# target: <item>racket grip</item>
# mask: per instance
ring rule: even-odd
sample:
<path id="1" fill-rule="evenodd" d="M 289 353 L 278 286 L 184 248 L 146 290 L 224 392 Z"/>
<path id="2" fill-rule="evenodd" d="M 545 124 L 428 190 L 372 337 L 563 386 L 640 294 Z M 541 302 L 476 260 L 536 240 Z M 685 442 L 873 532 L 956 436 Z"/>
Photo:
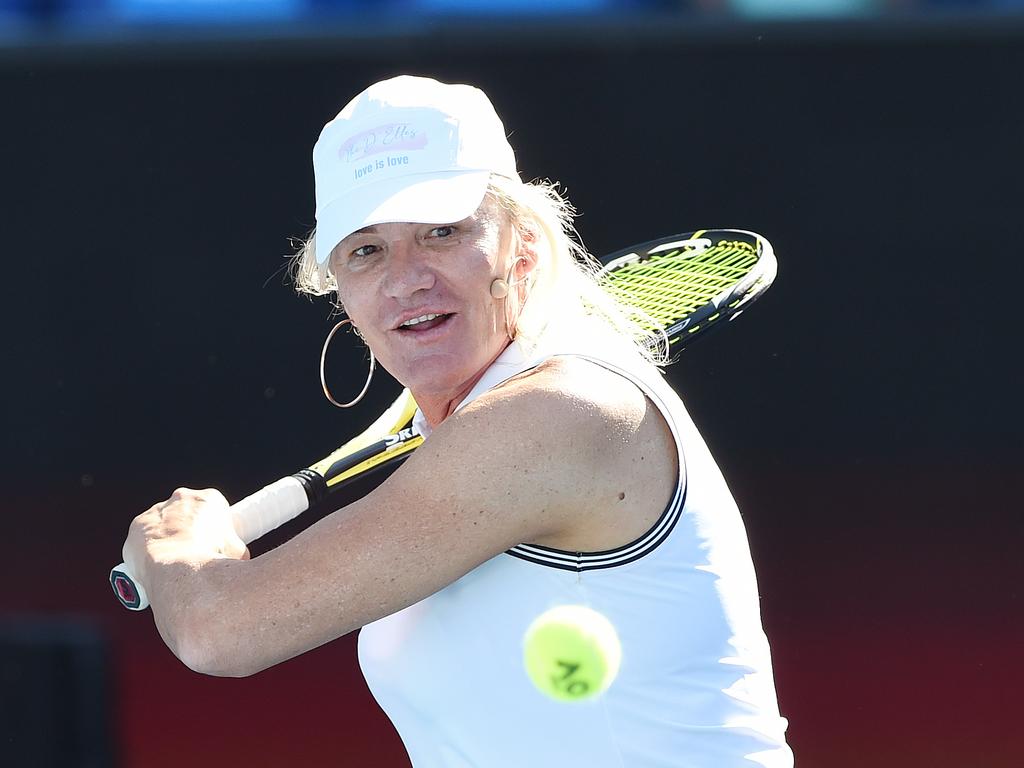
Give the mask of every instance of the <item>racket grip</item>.
<path id="1" fill-rule="evenodd" d="M 239 537 L 247 544 L 257 540 L 270 531 L 277 528 L 308 509 L 321 495 L 312 480 L 319 480 L 326 491 L 324 480 L 314 473 L 303 472 L 279 480 L 266 486 L 262 489 L 231 506 L 232 520 L 233 526 Z M 313 473 L 314 479 L 305 476 Z"/>
<path id="2" fill-rule="evenodd" d="M 239 536 L 247 545 L 294 518 L 326 495 L 327 486 L 322 476 L 310 470 L 303 470 L 294 475 L 278 480 L 231 506 L 232 525 Z M 129 610 L 142 611 L 149 607 L 149 600 L 144 588 L 137 581 L 124 562 L 110 571 L 110 584 L 118 600 Z"/>

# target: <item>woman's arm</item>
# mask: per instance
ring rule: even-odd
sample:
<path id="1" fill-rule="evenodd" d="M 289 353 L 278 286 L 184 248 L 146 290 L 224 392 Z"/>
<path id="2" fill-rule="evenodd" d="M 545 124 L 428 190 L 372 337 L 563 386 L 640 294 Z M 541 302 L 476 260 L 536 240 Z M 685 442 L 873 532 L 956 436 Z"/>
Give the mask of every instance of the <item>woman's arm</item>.
<path id="1" fill-rule="evenodd" d="M 662 418 L 630 382 L 582 361 L 556 361 L 488 393 L 447 419 L 412 457 L 373 493 L 324 518 L 281 546 L 253 560 L 232 559 L 240 554 L 218 523 L 205 522 L 205 539 L 194 534 L 192 521 L 223 513 L 227 505 L 186 495 L 160 511 L 176 534 L 166 537 L 153 528 L 145 542 L 144 580 L 160 632 L 171 649 L 190 667 L 211 674 L 239 676 L 255 672 L 320 645 L 429 596 L 492 557 L 523 541 L 552 545 L 625 543 L 646 530 L 665 506 L 676 478 L 674 448 Z"/>

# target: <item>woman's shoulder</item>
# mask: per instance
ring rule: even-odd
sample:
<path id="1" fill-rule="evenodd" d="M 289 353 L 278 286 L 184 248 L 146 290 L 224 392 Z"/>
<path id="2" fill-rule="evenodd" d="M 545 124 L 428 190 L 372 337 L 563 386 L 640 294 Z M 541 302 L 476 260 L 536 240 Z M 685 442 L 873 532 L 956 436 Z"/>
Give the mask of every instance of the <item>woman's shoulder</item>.
<path id="1" fill-rule="evenodd" d="M 479 397 L 472 405 L 482 408 L 492 407 L 526 411 L 530 413 L 528 421 L 549 420 L 568 426 L 577 424 L 585 431 L 596 429 L 603 431 L 619 426 L 634 428 L 644 418 L 649 406 L 643 392 L 633 381 L 586 357 L 560 354 L 549 357 L 534 367 L 509 379 Z"/>
<path id="2" fill-rule="evenodd" d="M 565 525 L 526 542 L 568 551 L 600 551 L 620 546 L 644 534 L 659 517 L 674 492 L 680 472 L 674 439 L 662 413 L 632 380 L 592 360 L 572 355 L 557 355 L 487 392 L 471 404 L 475 409 L 485 409 L 497 418 L 488 421 L 505 425 L 498 431 L 513 444 L 523 446 L 527 453 L 515 456 L 515 463 L 531 466 L 530 474 L 540 485 L 550 487 L 557 483 L 567 489 Z M 545 483 L 545 470 L 557 466 L 561 473 L 556 483 Z"/>

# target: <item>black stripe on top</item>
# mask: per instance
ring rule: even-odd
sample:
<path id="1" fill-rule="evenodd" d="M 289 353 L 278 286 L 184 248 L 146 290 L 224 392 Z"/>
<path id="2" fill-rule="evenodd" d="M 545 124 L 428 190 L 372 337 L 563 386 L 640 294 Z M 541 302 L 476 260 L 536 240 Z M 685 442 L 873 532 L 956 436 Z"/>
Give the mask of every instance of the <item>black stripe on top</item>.
<path id="1" fill-rule="evenodd" d="M 631 563 L 650 553 L 666 540 L 680 517 L 686 498 L 685 487 L 681 484 L 677 484 L 676 492 L 663 513 L 647 533 L 629 544 L 614 549 L 598 552 L 571 552 L 537 545 L 521 544 L 509 549 L 506 553 L 520 559 L 540 565 L 578 572 L 609 568 Z"/>

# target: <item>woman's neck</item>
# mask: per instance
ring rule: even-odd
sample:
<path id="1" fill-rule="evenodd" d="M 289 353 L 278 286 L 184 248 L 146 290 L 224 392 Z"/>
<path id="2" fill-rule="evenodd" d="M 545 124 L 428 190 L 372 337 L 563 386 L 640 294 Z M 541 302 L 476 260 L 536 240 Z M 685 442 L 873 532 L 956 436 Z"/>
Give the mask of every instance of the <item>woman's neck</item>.
<path id="1" fill-rule="evenodd" d="M 510 340 L 475 374 L 467 380 L 454 392 L 434 393 L 422 393 L 412 392 L 413 396 L 425 419 L 432 429 L 436 428 L 458 408 L 501 354 L 505 351 L 511 342 Z"/>

